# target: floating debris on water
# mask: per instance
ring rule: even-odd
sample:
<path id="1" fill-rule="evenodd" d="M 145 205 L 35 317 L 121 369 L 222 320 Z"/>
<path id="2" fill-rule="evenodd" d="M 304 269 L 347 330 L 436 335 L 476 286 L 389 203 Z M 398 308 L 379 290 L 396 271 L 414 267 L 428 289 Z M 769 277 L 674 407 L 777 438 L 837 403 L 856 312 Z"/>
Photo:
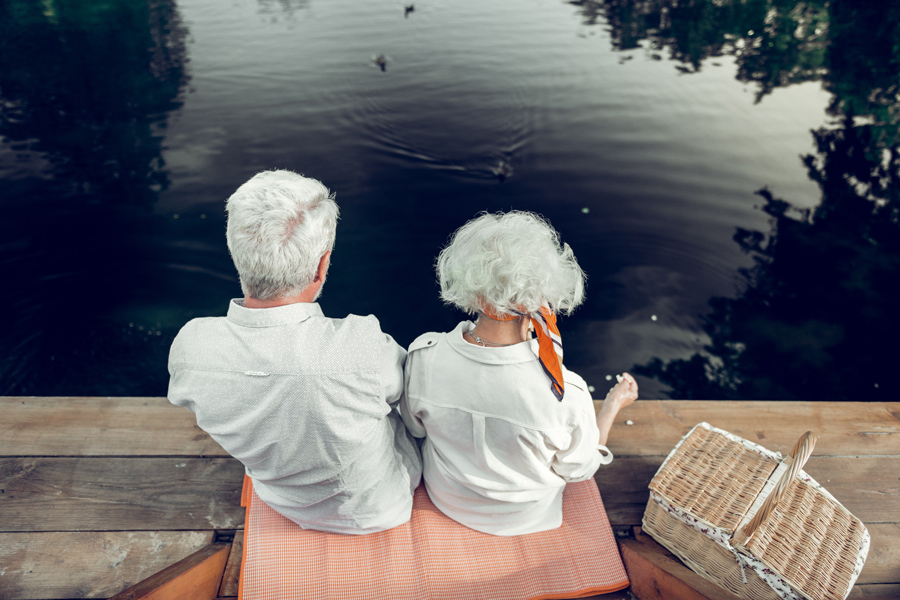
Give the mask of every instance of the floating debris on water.
<path id="1" fill-rule="evenodd" d="M 373 56 L 372 60 L 382 71 L 386 71 L 387 60 L 384 54 L 380 54 L 376 56 Z"/>
<path id="2" fill-rule="evenodd" d="M 512 174 L 512 168 L 510 164 L 504 159 L 500 159 L 496 166 L 491 168 L 492 173 L 502 182 L 503 181 Z"/>

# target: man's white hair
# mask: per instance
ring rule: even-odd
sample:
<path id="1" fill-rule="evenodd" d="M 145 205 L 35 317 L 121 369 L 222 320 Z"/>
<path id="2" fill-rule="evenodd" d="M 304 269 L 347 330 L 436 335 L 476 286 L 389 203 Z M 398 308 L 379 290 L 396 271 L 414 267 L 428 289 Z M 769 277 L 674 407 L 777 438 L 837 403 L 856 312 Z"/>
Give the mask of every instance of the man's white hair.
<path id="1" fill-rule="evenodd" d="M 228 217 L 226 237 L 228 248 L 238 272 L 243 293 L 248 297 L 263 300 L 294 296 L 300 293 L 313 282 L 321 257 L 333 248 L 339 211 L 337 205 L 329 191 L 321 182 L 287 170 L 274 170 L 259 173 L 238 188 L 226 202 Z"/>
<path id="2" fill-rule="evenodd" d="M 449 243 L 441 252 L 437 260 L 437 271 L 443 300 L 470 314 L 491 310 L 500 316 L 522 312 L 532 313 L 547 305 L 553 312 L 568 314 L 583 301 L 585 277 L 569 245 L 560 243 L 559 235 L 543 217 L 531 212 L 513 211 L 507 213 L 483 214 L 470 221 L 454 233 Z"/>

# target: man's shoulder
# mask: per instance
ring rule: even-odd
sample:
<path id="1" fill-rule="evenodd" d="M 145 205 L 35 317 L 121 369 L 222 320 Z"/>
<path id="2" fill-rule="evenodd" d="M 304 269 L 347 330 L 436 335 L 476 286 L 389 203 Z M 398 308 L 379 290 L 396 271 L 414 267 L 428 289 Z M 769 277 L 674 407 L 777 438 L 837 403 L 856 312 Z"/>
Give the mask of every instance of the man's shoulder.
<path id="1" fill-rule="evenodd" d="M 180 333 L 184 332 L 201 331 L 221 326 L 228 321 L 227 316 L 209 316 L 207 317 L 197 317 L 190 320 L 181 328 Z"/>
<path id="2" fill-rule="evenodd" d="M 355 341 L 363 342 L 367 340 L 382 339 L 386 337 L 386 333 L 382 330 L 380 321 L 373 315 L 366 315 L 364 316 L 352 314 L 346 316 L 341 318 L 321 317 L 329 326 L 328 328 L 332 330 L 338 340 Z"/>
<path id="3" fill-rule="evenodd" d="M 192 319 L 182 326 L 175 338 L 173 345 L 180 344 L 190 343 L 196 340 L 201 340 L 214 335 L 226 327 L 227 317 L 220 316 L 214 317 L 200 317 Z"/>
<path id="4" fill-rule="evenodd" d="M 207 344 L 214 341 L 218 334 L 226 327 L 227 317 L 199 317 L 188 321 L 178 332 L 173 341 L 170 351 L 170 357 L 176 356 L 180 354 L 190 353 L 190 348 L 198 344 Z"/>
<path id="5" fill-rule="evenodd" d="M 352 328 L 358 328 L 368 330 L 382 331 L 379 319 L 372 314 L 366 315 L 357 315 L 352 313 L 342 318 L 334 318 L 325 316 L 321 317 L 334 323 L 336 329 L 345 327 Z"/>
<path id="6" fill-rule="evenodd" d="M 208 335 L 225 327 L 229 317 L 197 317 L 182 325 L 175 337 L 176 342 L 183 342 L 191 340 L 201 336 Z"/>
<path id="7" fill-rule="evenodd" d="M 363 316 L 350 314 L 342 318 L 323 317 L 312 335 L 318 345 L 316 352 L 322 357 L 329 357 L 343 361 L 380 364 L 386 356 L 405 355 L 405 350 L 388 334 L 384 332 L 378 319 L 372 315 Z"/>

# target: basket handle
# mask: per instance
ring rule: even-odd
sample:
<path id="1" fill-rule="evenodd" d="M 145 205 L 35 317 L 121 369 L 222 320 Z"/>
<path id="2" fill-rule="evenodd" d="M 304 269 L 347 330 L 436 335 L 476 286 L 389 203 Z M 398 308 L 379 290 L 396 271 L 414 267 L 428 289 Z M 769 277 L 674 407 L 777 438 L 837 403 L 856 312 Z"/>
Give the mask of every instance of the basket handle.
<path id="1" fill-rule="evenodd" d="M 774 509 L 787 487 L 800 472 L 812 453 L 817 439 L 816 435 L 808 431 L 800 437 L 800 438 L 791 451 L 790 458 L 784 462 L 790 466 L 775 486 L 751 521 L 741 530 L 748 540 L 759 526 L 769 515 Z"/>

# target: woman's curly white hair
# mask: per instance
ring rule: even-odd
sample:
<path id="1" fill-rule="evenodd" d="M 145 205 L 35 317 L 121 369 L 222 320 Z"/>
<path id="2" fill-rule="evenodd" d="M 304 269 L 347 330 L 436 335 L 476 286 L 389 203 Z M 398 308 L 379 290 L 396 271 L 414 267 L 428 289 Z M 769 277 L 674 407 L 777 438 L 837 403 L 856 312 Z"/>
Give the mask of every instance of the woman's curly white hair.
<path id="1" fill-rule="evenodd" d="M 543 217 L 534 213 L 519 211 L 505 213 L 485 213 L 470 221 L 454 233 L 449 243 L 439 254 L 436 266 L 443 300 L 470 314 L 491 310 L 498 315 L 537 312 L 541 306 L 547 306 L 555 313 L 570 314 L 584 299 L 585 274 L 579 266 L 570 247 L 560 243 L 559 235 Z"/>

